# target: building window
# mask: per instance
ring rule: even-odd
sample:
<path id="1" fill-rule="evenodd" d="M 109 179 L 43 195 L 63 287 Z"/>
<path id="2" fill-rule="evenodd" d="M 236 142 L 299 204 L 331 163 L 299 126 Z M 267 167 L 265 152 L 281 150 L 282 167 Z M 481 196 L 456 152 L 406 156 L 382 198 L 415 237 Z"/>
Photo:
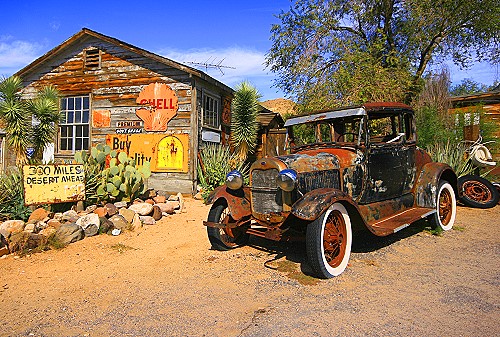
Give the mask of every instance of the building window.
<path id="1" fill-rule="evenodd" d="M 66 97 L 61 99 L 61 112 L 63 116 L 63 120 L 60 126 L 59 149 L 61 151 L 69 151 L 73 152 L 83 150 L 88 150 L 90 141 L 89 108 L 89 96 L 81 96 L 77 97 Z"/>
<path id="2" fill-rule="evenodd" d="M 219 99 L 206 95 L 205 94 L 204 98 L 203 124 L 206 126 L 218 129 L 220 128 L 220 103 Z"/>
<path id="3" fill-rule="evenodd" d="M 99 49 L 89 49 L 84 51 L 84 69 L 87 70 L 93 70 L 100 69 L 101 67 L 101 53 Z"/>

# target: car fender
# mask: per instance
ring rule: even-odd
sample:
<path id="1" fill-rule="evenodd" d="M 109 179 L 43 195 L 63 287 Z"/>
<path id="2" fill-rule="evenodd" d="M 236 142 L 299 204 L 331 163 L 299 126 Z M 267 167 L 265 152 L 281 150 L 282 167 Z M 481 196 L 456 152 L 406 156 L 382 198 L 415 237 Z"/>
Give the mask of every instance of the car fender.
<path id="1" fill-rule="evenodd" d="M 225 185 L 223 185 L 218 187 L 213 191 L 209 195 L 205 203 L 208 204 L 213 204 L 219 202 L 223 200 L 226 202 L 232 217 L 235 220 L 239 220 L 246 216 L 251 215 L 250 194 L 250 188 L 246 187 L 241 188 L 237 190 L 230 189 Z"/>
<path id="2" fill-rule="evenodd" d="M 451 167 L 447 164 L 434 162 L 430 162 L 423 166 L 415 186 L 416 205 L 421 207 L 434 208 L 436 207 L 436 200 L 438 185 L 441 179 L 448 180 L 457 195 L 457 176 Z"/>
<path id="3" fill-rule="evenodd" d="M 312 191 L 306 194 L 298 200 L 292 205 L 291 213 L 298 218 L 309 221 L 312 221 L 316 219 L 334 203 L 340 201 L 351 205 L 358 209 L 356 202 L 347 194 L 338 189 L 330 188 L 320 188 Z"/>

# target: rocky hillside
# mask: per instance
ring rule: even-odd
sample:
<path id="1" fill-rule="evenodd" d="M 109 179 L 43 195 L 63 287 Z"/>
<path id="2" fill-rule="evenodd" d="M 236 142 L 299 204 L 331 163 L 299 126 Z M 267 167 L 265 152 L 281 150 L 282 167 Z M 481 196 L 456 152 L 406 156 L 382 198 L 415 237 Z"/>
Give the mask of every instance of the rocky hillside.
<path id="1" fill-rule="evenodd" d="M 282 98 L 278 98 L 276 99 L 269 100 L 259 103 L 263 106 L 272 111 L 277 112 L 283 115 L 290 113 L 295 113 L 296 105 L 296 103 L 288 99 Z"/>

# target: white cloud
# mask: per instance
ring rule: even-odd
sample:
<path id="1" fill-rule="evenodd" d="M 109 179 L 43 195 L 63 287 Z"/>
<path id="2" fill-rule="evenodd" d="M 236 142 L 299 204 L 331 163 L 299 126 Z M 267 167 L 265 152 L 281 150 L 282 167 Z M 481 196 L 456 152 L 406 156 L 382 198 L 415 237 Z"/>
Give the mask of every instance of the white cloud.
<path id="1" fill-rule="evenodd" d="M 10 37 L 0 37 L 0 74 L 8 76 L 19 70 L 33 61 L 41 55 L 42 46 L 39 44 L 18 40 L 14 40 Z"/>
<path id="2" fill-rule="evenodd" d="M 233 88 L 239 83 L 246 80 L 256 86 L 259 91 L 263 95 L 263 99 L 267 99 L 283 97 L 283 93 L 278 93 L 277 90 L 271 87 L 273 83 L 274 75 L 265 68 L 265 53 L 254 49 L 235 47 L 221 49 L 193 49 L 185 51 L 177 50 L 168 50 L 164 49 L 157 52 L 158 54 L 184 64 L 198 69 L 202 71 Z M 221 68 L 222 72 L 216 68 L 199 65 L 190 64 L 189 62 L 226 66 L 232 68 Z"/>

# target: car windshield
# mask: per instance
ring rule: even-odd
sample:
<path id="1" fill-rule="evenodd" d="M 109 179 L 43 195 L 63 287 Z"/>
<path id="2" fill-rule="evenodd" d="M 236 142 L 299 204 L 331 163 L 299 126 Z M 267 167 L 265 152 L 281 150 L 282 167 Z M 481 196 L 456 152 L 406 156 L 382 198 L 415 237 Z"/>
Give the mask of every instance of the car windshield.
<path id="1" fill-rule="evenodd" d="M 289 141 L 290 147 L 295 147 L 312 144 L 319 143 L 358 143 L 358 138 L 360 134 L 360 130 L 362 123 L 362 116 L 348 116 L 350 117 L 318 121 L 314 122 L 292 125 L 288 128 L 289 136 Z"/>

